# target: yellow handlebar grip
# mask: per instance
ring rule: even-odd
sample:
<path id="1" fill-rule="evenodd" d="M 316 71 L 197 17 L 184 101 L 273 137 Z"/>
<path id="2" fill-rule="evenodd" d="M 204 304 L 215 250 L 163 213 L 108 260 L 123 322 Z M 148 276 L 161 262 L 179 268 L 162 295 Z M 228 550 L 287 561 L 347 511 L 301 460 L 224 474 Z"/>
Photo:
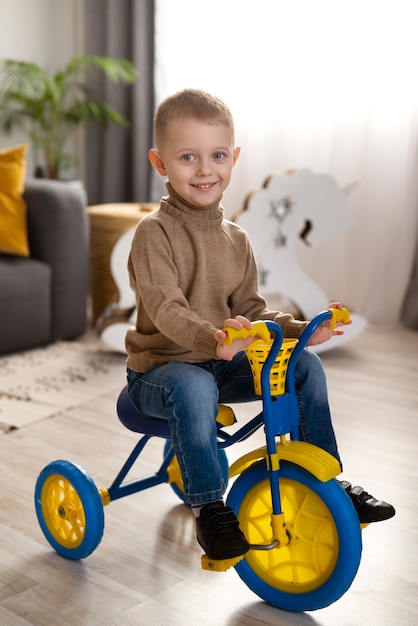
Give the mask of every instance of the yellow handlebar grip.
<path id="1" fill-rule="evenodd" d="M 252 323 L 252 328 L 250 329 L 243 327 L 241 329 L 237 329 L 229 327 L 224 328 L 223 330 L 227 335 L 227 336 L 223 343 L 226 345 L 230 345 L 234 340 L 239 339 L 244 339 L 250 337 L 254 337 L 258 336 L 266 343 L 271 343 L 270 333 L 266 325 L 263 321 L 256 321 Z"/>
<path id="2" fill-rule="evenodd" d="M 346 324 L 351 321 L 350 314 L 349 310 L 347 308 L 339 309 L 333 308 L 329 309 L 332 315 L 331 319 L 331 323 L 329 327 L 332 331 L 335 329 L 337 322 L 343 322 L 341 323 Z"/>

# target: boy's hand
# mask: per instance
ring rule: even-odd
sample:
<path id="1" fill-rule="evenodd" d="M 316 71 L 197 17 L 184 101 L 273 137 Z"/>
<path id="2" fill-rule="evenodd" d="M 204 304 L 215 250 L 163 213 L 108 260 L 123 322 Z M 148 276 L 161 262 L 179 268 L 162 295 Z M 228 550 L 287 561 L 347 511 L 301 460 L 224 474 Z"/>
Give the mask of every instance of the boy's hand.
<path id="1" fill-rule="evenodd" d="M 335 330 L 330 328 L 332 324 L 332 320 L 328 319 L 323 322 L 318 328 L 312 336 L 307 345 L 318 345 L 323 343 L 327 341 L 334 336 L 343 335 L 344 331 L 338 328 L 341 326 L 347 324 L 352 324 L 351 320 L 345 323 L 341 322 L 337 322 Z M 328 305 L 328 309 L 334 308 L 339 309 L 344 309 L 343 305 L 339 302 L 334 302 Z"/>
<path id="2" fill-rule="evenodd" d="M 222 330 L 217 330 L 215 333 L 215 338 L 218 343 L 216 350 L 216 354 L 218 358 L 229 361 L 239 352 L 243 350 L 254 341 L 258 338 L 256 337 L 249 337 L 245 339 L 235 339 L 230 345 L 226 345 L 222 342 L 227 338 L 227 334 Z M 243 327 L 244 327 L 251 331 L 252 326 L 250 321 L 243 316 L 238 315 L 236 318 L 227 319 L 224 323 L 224 327 L 230 327 L 238 330 Z"/>

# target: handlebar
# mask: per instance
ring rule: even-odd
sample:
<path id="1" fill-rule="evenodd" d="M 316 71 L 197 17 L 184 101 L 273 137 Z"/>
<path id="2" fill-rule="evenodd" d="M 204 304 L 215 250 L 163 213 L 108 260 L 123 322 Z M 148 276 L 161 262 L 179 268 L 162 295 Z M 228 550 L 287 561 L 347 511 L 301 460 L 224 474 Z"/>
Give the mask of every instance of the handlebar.
<path id="1" fill-rule="evenodd" d="M 349 310 L 347 308 L 339 309 L 333 308 L 328 309 L 331 313 L 331 323 L 329 327 L 332 330 L 334 330 L 338 322 L 342 322 L 343 324 L 347 324 L 351 321 L 350 314 Z"/>
<path id="2" fill-rule="evenodd" d="M 224 328 L 223 330 L 227 335 L 227 336 L 223 343 L 226 345 L 230 345 L 234 340 L 239 339 L 245 339 L 249 337 L 253 338 L 257 336 L 261 339 L 266 343 L 271 343 L 271 338 L 270 333 L 265 322 L 263 321 L 254 321 L 250 330 L 244 327 L 237 329 L 229 327 Z"/>
<path id="3" fill-rule="evenodd" d="M 250 330 L 243 327 L 239 330 L 228 327 L 223 329 L 227 336 L 223 343 L 230 345 L 234 340 L 239 338 L 244 339 L 248 337 L 259 337 L 265 344 L 272 344 L 267 358 L 261 372 L 262 386 L 263 389 L 268 389 L 270 373 L 271 369 L 280 350 L 283 340 L 283 332 L 280 326 L 276 322 L 270 321 L 254 321 Z M 339 309 L 331 308 L 318 313 L 307 325 L 300 336 L 296 346 L 293 351 L 288 364 L 286 380 L 287 380 L 287 388 L 290 393 L 295 393 L 295 388 L 294 371 L 296 363 L 312 335 L 325 320 L 331 319 L 330 329 L 333 330 L 339 322 L 346 324 L 350 322 L 350 314 L 347 308 Z M 274 333 L 274 338 L 271 337 L 270 330 Z"/>
<path id="4" fill-rule="evenodd" d="M 230 345 L 235 339 L 244 339 L 250 337 L 257 337 L 266 343 L 271 343 L 271 336 L 266 322 L 258 320 L 252 323 L 251 330 L 244 327 L 238 329 L 227 327 L 222 330 L 228 335 L 224 341 L 224 345 Z M 315 331 L 321 323 L 327 319 L 331 318 L 331 323 L 329 327 L 333 331 L 336 327 L 338 322 L 345 324 L 350 323 L 350 315 L 349 310 L 345 308 L 341 309 L 334 308 L 330 308 L 314 317 L 312 321 L 308 324 L 302 336 L 306 337 L 306 332 L 309 328 L 309 333 L 303 345 L 304 348 L 310 337 Z"/>

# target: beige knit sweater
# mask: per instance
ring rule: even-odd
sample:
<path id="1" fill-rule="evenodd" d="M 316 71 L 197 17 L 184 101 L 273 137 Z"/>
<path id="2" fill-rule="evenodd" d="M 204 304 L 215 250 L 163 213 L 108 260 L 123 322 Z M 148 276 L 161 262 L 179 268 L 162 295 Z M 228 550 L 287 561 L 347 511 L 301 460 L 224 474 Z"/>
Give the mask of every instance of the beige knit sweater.
<path id="1" fill-rule="evenodd" d="M 273 319 L 279 323 L 286 337 L 298 337 L 307 323 L 294 320 L 293 315 L 268 310 L 264 299 L 258 292 L 258 273 L 248 234 L 236 224 L 224 219 L 224 211 L 220 202 L 206 207 L 194 207 L 185 203 L 167 182 L 169 195 L 162 199 L 159 209 L 142 219 L 136 229 L 128 262 L 130 283 L 136 297 L 137 315 L 135 327 L 128 330 L 126 335 L 127 365 L 134 371 L 143 372 L 156 365 L 175 360 L 192 363 L 216 359 L 215 330 L 223 327 L 225 320 L 240 314 L 253 321 L 259 319 Z"/>

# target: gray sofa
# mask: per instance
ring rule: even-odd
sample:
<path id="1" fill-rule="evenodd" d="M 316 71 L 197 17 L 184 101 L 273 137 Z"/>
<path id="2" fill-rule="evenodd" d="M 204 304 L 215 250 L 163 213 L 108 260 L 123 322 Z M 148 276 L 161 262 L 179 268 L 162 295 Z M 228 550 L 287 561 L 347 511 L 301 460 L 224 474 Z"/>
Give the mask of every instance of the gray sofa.
<path id="1" fill-rule="evenodd" d="M 89 264 L 88 255 L 89 241 L 86 193 L 79 182 L 67 182 L 38 179 L 30 179 L 25 182 L 24 196 L 27 204 L 28 235 L 30 254 L 29 258 L 0 254 L 0 355 L 44 345 L 59 339 L 68 340 L 83 334 L 87 324 L 87 299 Z"/>

